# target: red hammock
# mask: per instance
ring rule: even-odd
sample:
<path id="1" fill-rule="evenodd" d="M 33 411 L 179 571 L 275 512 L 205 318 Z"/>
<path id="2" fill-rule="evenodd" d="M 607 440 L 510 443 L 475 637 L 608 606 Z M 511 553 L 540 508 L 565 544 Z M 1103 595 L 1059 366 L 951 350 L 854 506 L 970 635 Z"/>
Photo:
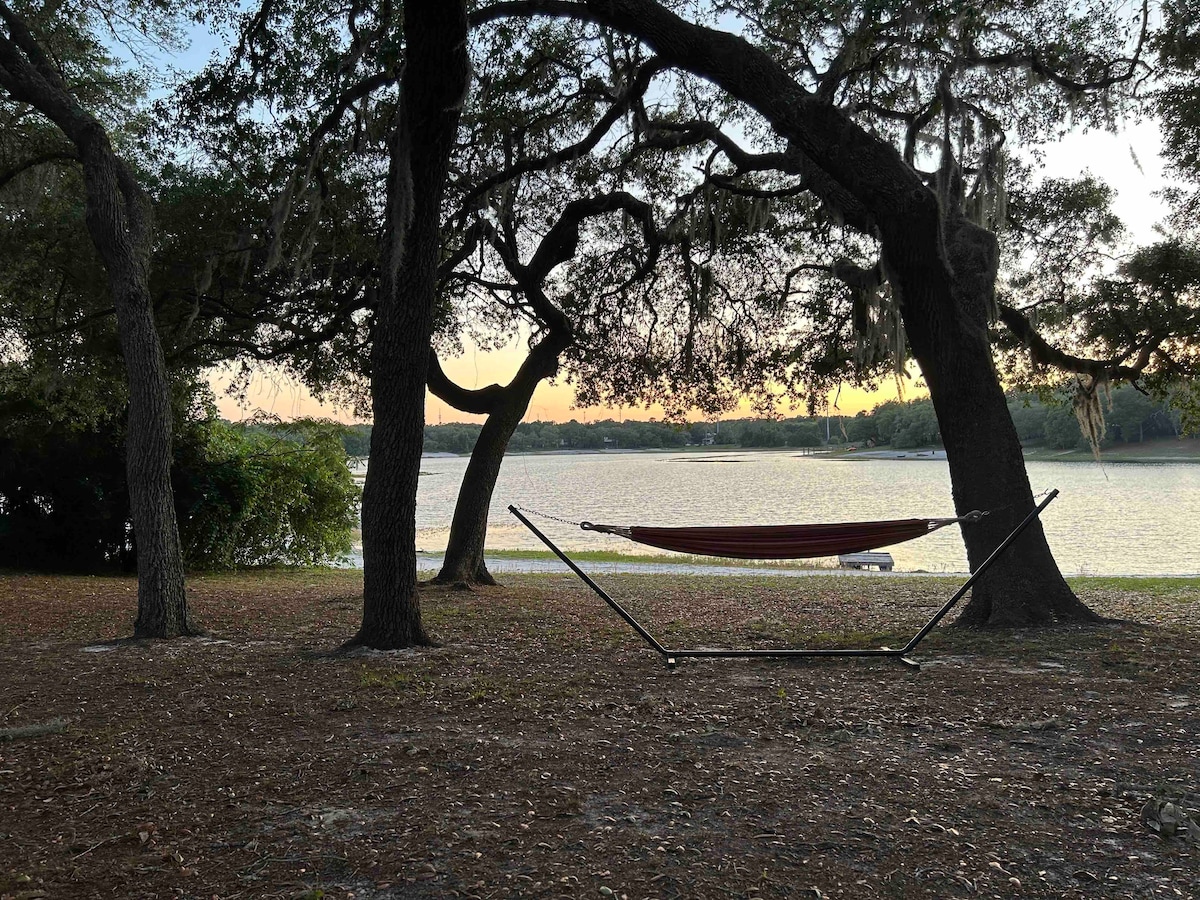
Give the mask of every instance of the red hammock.
<path id="1" fill-rule="evenodd" d="M 916 538 L 955 522 L 976 519 L 983 514 L 974 512 L 958 519 L 912 519 L 851 523 L 763 526 L 677 527 L 623 527 L 580 523 L 582 529 L 614 534 L 650 546 L 698 555 L 750 559 L 790 559 L 832 556 L 892 545 Z"/>

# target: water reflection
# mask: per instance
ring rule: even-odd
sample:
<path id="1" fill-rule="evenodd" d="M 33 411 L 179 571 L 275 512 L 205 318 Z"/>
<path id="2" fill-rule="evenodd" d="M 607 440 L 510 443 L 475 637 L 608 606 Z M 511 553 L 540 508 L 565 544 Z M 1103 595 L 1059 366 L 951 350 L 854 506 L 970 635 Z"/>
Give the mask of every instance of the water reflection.
<path id="1" fill-rule="evenodd" d="M 780 453 L 723 453 L 716 454 L 595 454 L 514 456 L 506 457 L 493 499 L 487 546 L 493 549 L 542 549 L 542 545 L 506 511 L 509 503 L 576 521 L 650 525 L 762 524 L 953 516 L 948 465 L 941 460 L 834 460 Z M 1028 469 L 1035 493 L 1057 487 L 1062 494 L 1044 513 L 1045 531 L 1065 574 L 1192 574 L 1200 572 L 1200 464 L 1166 465 L 1029 462 Z M 418 500 L 418 545 L 427 552 L 444 550 L 457 492 L 467 458 L 424 458 Z M 922 539 L 890 548 L 899 570 L 965 571 L 965 552 L 956 529 L 945 529 Z M 654 553 L 654 549 L 547 521 L 545 531 L 565 548 Z"/>

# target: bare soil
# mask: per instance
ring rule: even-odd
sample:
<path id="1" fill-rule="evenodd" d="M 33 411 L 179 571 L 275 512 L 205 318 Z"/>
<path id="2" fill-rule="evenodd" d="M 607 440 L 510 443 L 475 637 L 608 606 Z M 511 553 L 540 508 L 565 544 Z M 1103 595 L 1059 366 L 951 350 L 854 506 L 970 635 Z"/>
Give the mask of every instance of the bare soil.
<path id="1" fill-rule="evenodd" d="M 1186 836 L 1162 837 L 1142 820 L 1170 800 L 1178 814 L 1200 818 L 1200 581 L 1080 584 L 1081 596 L 1099 612 L 1141 623 L 982 634 L 941 627 L 918 649 L 919 673 L 885 661 L 690 661 L 673 672 L 576 580 L 563 576 L 509 576 L 504 586 L 467 592 L 431 587 L 422 592 L 427 621 L 443 645 L 416 651 L 329 655 L 359 624 L 360 574 L 294 571 L 192 579 L 189 595 L 213 637 L 167 642 L 120 641 L 131 629 L 136 585 L 127 579 L 0 575 L 0 897 L 162 898 L 685 897 L 1200 897 L 1200 846 Z M 893 645 L 912 633 L 955 587 L 950 580 L 823 577 L 799 579 L 626 576 L 607 579 L 669 646 Z"/>

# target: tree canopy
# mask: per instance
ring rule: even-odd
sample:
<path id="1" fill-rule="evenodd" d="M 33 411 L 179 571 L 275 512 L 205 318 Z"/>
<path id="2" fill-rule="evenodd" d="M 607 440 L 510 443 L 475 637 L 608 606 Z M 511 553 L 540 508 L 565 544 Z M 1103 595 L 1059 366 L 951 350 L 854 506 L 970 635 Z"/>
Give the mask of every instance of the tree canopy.
<path id="1" fill-rule="evenodd" d="M 1149 6 L 1058 0 L 1042 3 L 660 3 L 653 0 L 513 0 L 472 6 L 275 0 L 241 10 L 200 6 L 232 40 L 150 114 L 138 74 L 114 66 L 98 27 L 111 21 L 126 35 L 169 42 L 183 6 L 129 1 L 67 16 L 57 7 L 6 6 L 0 129 L 0 330 L 8 344 L 5 360 L 48 384 L 122 347 L 127 367 L 155 370 L 151 380 L 130 375 L 126 397 L 133 419 L 126 440 L 152 434 L 160 477 L 169 461 L 170 412 L 161 400 L 215 362 L 282 364 L 320 394 L 371 407 L 375 417 L 364 511 L 367 593 L 362 639 L 379 647 L 425 640 L 416 604 L 411 535 L 425 386 L 487 416 L 461 496 L 466 570 L 480 570 L 490 488 L 538 381 L 562 373 L 583 403 L 661 403 L 676 421 L 697 409 L 714 416 L 748 396 L 765 412 L 782 400 L 819 407 L 831 386 L 872 383 L 919 368 L 932 395 L 868 439 L 946 445 L 959 510 L 1002 506 L 1010 512 L 962 530 L 974 566 L 1033 505 L 1019 450 L 1023 435 L 999 381 L 1047 393 L 1073 386 L 1075 415 L 1094 445 L 1112 437 L 1103 417 L 1111 383 L 1123 380 L 1192 414 L 1198 361 L 1195 226 L 1195 36 L 1186 4 L 1165 3 L 1159 28 Z M 1132 112 L 1162 119 L 1169 159 L 1184 183 L 1172 192 L 1174 233 L 1129 253 L 1111 209 L 1111 190 L 1093 177 L 1039 179 L 1039 149 L 1074 127 L 1109 128 Z M 966 618 L 981 624 L 1016 624 L 1089 617 L 1065 585 L 1036 526 L 1021 542 L 1022 557 L 979 585 Z M 437 360 L 469 340 L 486 348 L 524 340 L 529 355 L 513 383 L 469 392 L 447 380 Z M 766 421 L 741 436 L 762 447 L 813 439 L 809 431 Z M 1136 416 L 1113 402 L 1108 411 L 1124 441 Z M 210 420 L 207 447 L 233 439 Z M 53 91 L 31 92 L 36 69 Z"/>

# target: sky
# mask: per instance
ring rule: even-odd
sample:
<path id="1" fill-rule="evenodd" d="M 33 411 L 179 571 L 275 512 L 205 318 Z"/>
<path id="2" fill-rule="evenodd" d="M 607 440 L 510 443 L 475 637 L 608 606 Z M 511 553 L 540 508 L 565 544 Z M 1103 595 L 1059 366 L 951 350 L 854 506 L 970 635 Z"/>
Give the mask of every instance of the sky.
<path id="1" fill-rule="evenodd" d="M 277 372 L 262 370 L 252 381 L 244 402 L 226 395 L 229 378 L 216 371 L 210 379 L 221 416 L 234 422 L 264 412 L 282 418 L 319 417 L 349 423 L 363 421 L 347 408 L 317 401 L 304 386 Z M 535 392 L 524 420 L 564 422 L 573 419 L 583 422 L 636 419 L 645 420 L 663 418 L 663 410 L 656 406 L 636 408 L 574 407 L 573 388 L 560 380 L 558 384 L 542 383 Z M 498 352 L 471 351 L 456 359 L 443 360 L 443 368 L 449 376 L 462 386 L 473 389 L 495 383 L 505 384 L 513 377 L 523 358 L 523 353 L 514 346 Z M 830 410 L 841 415 L 853 415 L 900 396 L 893 379 L 887 379 L 878 391 L 868 392 L 847 386 L 829 395 L 827 405 Z M 482 422 L 484 417 L 464 414 L 427 392 L 426 403 L 426 423 L 433 424 L 460 422 Z M 904 384 L 903 399 L 912 399 L 925 395 L 919 379 L 907 379 Z M 754 415 L 746 404 L 721 418 L 740 418 Z M 804 415 L 805 409 L 793 410 L 785 404 L 779 410 L 786 415 Z"/>

